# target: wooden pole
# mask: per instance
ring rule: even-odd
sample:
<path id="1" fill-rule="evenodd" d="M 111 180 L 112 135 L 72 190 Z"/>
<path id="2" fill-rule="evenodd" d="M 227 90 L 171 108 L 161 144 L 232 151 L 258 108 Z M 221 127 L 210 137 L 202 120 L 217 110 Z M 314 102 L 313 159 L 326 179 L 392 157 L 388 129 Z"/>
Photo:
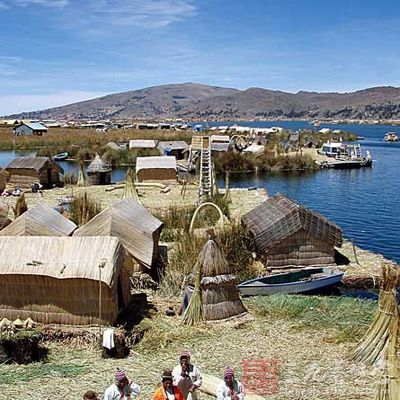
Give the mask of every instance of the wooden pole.
<path id="1" fill-rule="evenodd" d="M 100 264 L 99 265 L 99 331 L 101 335 L 102 325 L 101 321 L 102 319 L 102 290 L 101 273 L 102 267 L 103 269 L 106 264 L 106 261 L 108 260 L 102 259 Z"/>
<path id="2" fill-rule="evenodd" d="M 352 245 L 355 258 L 356 263 L 359 265 L 360 265 L 356 252 L 356 249 L 355 244 L 353 239 L 351 239 L 351 241 Z"/>

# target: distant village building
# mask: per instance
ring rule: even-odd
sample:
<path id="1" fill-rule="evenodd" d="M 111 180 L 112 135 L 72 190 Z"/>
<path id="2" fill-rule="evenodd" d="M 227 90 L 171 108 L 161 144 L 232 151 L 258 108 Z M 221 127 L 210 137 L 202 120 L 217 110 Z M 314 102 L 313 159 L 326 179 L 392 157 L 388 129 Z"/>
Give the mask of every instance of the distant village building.
<path id="1" fill-rule="evenodd" d="M 129 148 L 130 150 L 149 149 L 156 149 L 158 141 L 156 140 L 134 139 L 136 140 L 130 140 L 129 143 Z"/>
<path id="2" fill-rule="evenodd" d="M 30 123 L 24 122 L 17 126 L 13 129 L 13 133 L 17 136 L 27 136 L 36 135 L 41 136 L 46 133 L 47 133 L 48 129 L 48 128 L 40 123 Z"/>
<path id="3" fill-rule="evenodd" d="M 242 222 L 249 230 L 253 236 L 256 249 L 268 268 L 280 268 L 288 266 L 328 265 L 335 263 L 335 246 L 342 246 L 342 231 L 338 226 L 321 215 L 298 204 L 281 194 L 277 194 L 265 201 L 242 217 Z"/>
<path id="4" fill-rule="evenodd" d="M 136 163 L 136 175 L 139 182 L 150 181 L 177 180 L 177 169 L 176 158 L 173 156 L 156 156 L 154 157 L 138 157 Z"/>
<path id="5" fill-rule="evenodd" d="M 211 135 L 211 149 L 212 153 L 227 152 L 230 148 L 230 137 L 227 135 Z"/>
<path id="6" fill-rule="evenodd" d="M 48 157 L 21 157 L 14 160 L 5 168 L 9 175 L 9 183 L 15 186 L 22 187 L 31 187 L 33 184 L 38 182 L 45 187 L 61 186 L 60 174 L 64 174 L 64 170 L 55 162 Z"/>
<path id="7" fill-rule="evenodd" d="M 105 162 L 97 153 L 95 157 L 88 167 L 87 170 L 88 185 L 107 185 L 111 183 L 111 179 L 112 169 L 109 163 Z"/>
<path id="8" fill-rule="evenodd" d="M 181 160 L 185 158 L 188 154 L 188 150 L 189 148 L 188 144 L 184 141 L 160 141 L 158 144 L 158 148 L 160 151 L 162 155 L 169 156 L 175 156 L 176 160 Z"/>

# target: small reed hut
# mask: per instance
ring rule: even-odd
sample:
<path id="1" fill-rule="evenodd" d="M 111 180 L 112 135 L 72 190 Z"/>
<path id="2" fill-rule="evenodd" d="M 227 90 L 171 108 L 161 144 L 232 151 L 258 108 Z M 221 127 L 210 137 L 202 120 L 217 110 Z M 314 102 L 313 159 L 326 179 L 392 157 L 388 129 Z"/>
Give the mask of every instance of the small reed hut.
<path id="1" fill-rule="evenodd" d="M 55 162 L 48 157 L 21 157 L 14 160 L 5 168 L 9 175 L 9 184 L 20 187 L 31 187 L 34 183 L 38 182 L 47 188 L 61 185 L 60 174 L 64 173 L 63 169 Z"/>
<path id="2" fill-rule="evenodd" d="M 88 185 L 107 185 L 111 183 L 111 177 L 112 169 L 109 163 L 105 162 L 97 153 L 95 158 L 89 165 L 87 169 L 87 177 Z"/>
<path id="3" fill-rule="evenodd" d="M 138 157 L 136 163 L 136 175 L 139 182 L 150 181 L 177 180 L 177 167 L 176 160 L 175 156 L 153 156 L 149 157 Z"/>
<path id="4" fill-rule="evenodd" d="M 105 324 L 114 324 L 118 316 L 131 302 L 130 285 L 125 251 L 118 238 L 101 237 L 12 237 L 0 237 L 0 299 L 0 318 L 7 318 L 11 320 L 30 318 L 36 322 L 74 325 Z M 101 314 L 100 311 L 100 296 L 101 298 Z"/>
<path id="5" fill-rule="evenodd" d="M 255 246 L 258 253 L 269 268 L 279 268 L 289 266 L 329 265 L 335 263 L 335 246 L 342 246 L 342 231 L 338 226 L 321 215 L 298 204 L 279 193 L 265 201 L 242 217 L 242 222 L 249 230 L 254 238 Z"/>
<path id="6" fill-rule="evenodd" d="M 153 265 L 158 257 L 158 244 L 163 225 L 161 221 L 151 215 L 146 208 L 139 204 L 133 198 L 126 198 L 115 203 L 104 210 L 87 223 L 74 232 L 74 236 L 114 236 L 119 238 L 127 251 L 136 261 L 135 270 L 139 271 L 143 269 L 147 272 Z"/>
<path id="7" fill-rule="evenodd" d="M 188 305 L 188 299 L 194 296 L 193 287 L 195 285 L 196 274 L 200 273 L 200 285 L 202 308 L 202 319 L 208 321 L 224 319 L 247 312 L 240 298 L 236 284 L 236 278 L 231 272 L 227 261 L 221 249 L 214 239 L 209 239 L 202 249 L 193 273 L 189 278 L 188 282 L 190 286 L 186 288 L 184 300 L 184 307 Z M 189 316 L 190 310 L 193 304 L 185 311 L 184 322 Z"/>
<path id="8" fill-rule="evenodd" d="M 72 233 L 77 227 L 74 223 L 46 204 L 42 203 L 33 208 L 29 209 L 17 218 L 9 225 L 0 232 L 0 236 L 67 236 L 72 235 Z"/>

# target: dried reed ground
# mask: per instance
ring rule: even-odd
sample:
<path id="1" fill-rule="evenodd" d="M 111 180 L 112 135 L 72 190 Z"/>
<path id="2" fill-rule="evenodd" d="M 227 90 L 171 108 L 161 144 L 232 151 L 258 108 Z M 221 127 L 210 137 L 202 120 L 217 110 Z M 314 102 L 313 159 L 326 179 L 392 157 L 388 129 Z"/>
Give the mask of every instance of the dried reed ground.
<path id="1" fill-rule="evenodd" d="M 133 350 L 127 360 L 101 359 L 99 350 L 89 347 L 51 345 L 51 355 L 48 363 L 25 366 L 0 365 L 0 399 L 18 398 L 37 399 L 80 399 L 85 390 L 92 389 L 102 393 L 112 380 L 116 367 L 124 369 L 142 388 L 142 399 L 151 399 L 151 394 L 159 382 L 160 374 L 164 369 L 174 367 L 181 349 L 190 350 L 194 361 L 204 372 L 220 376 L 224 366 L 231 365 L 241 375 L 241 359 L 246 358 L 277 358 L 282 364 L 279 393 L 267 398 L 276 399 L 355 399 L 373 399 L 378 375 L 376 370 L 356 364 L 347 359 L 348 353 L 354 345 L 354 338 L 348 335 L 343 337 L 341 323 L 351 325 L 359 313 L 358 335 L 366 329 L 374 311 L 375 303 L 352 300 L 317 299 L 285 297 L 246 300 L 246 306 L 252 310 L 252 318 L 193 328 L 184 327 L 178 317 L 168 318 L 163 313 L 168 305 L 176 305 L 177 299 L 159 299 L 155 301 L 160 311 L 151 319 L 142 320 L 141 326 L 148 329 L 143 339 Z M 347 309 L 351 315 L 343 320 L 337 314 Z M 331 301 L 339 302 L 334 312 L 330 312 Z M 207 400 L 211 398 L 202 394 L 201 399 Z"/>

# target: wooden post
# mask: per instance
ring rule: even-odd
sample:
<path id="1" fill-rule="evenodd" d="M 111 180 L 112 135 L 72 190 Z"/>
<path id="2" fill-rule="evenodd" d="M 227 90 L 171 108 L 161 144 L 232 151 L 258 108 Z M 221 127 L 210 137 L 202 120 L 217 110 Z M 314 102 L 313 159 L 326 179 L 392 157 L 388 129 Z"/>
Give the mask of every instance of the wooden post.
<path id="1" fill-rule="evenodd" d="M 360 265 L 359 261 L 357 257 L 355 244 L 353 239 L 351 239 L 351 241 L 352 245 L 355 258 L 356 263 L 359 265 Z"/>
<path id="2" fill-rule="evenodd" d="M 102 323 L 101 325 L 102 313 L 102 289 L 101 272 L 102 268 L 104 268 L 106 264 L 107 259 L 102 259 L 99 265 L 99 331 L 101 336 Z"/>

